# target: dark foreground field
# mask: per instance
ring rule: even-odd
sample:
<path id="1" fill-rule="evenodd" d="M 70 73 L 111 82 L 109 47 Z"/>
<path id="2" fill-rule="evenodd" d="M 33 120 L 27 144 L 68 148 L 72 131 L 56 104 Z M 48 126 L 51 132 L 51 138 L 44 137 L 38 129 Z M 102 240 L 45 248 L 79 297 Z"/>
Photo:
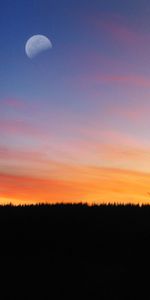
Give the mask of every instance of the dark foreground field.
<path id="1" fill-rule="evenodd" d="M 0 293 L 4 292 L 4 296 L 0 299 L 85 299 L 93 299 L 150 299 L 150 206 L 145 206 L 141 207 L 137 206 L 95 206 L 91 207 L 80 205 L 55 205 L 51 206 L 43 205 L 36 206 L 16 207 L 10 206 L 0 207 L 0 268 L 2 277 Z"/>

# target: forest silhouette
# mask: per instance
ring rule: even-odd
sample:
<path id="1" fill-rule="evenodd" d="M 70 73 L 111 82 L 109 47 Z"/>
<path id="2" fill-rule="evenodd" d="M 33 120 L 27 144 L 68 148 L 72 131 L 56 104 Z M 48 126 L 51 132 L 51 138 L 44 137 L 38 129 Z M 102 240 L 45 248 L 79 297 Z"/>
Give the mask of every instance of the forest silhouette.
<path id="1" fill-rule="evenodd" d="M 84 299 L 88 298 L 93 299 L 135 299 L 140 296 L 144 300 L 144 291 L 146 294 L 146 281 L 148 278 L 146 274 L 150 267 L 149 257 L 150 255 L 150 206 L 126 205 L 95 205 L 91 206 L 80 204 L 35 205 L 27 206 L 14 206 L 12 205 L 0 206 L 0 245 L 1 261 L 9 272 L 7 272 L 7 279 L 11 281 L 14 276 L 14 272 L 18 272 L 15 278 L 23 292 L 21 299 L 75 299 L 79 298 Z M 10 289 L 5 289 L 6 299 L 10 298 Z M 13 284 L 13 291 L 15 291 L 17 298 L 18 288 L 15 290 Z"/>

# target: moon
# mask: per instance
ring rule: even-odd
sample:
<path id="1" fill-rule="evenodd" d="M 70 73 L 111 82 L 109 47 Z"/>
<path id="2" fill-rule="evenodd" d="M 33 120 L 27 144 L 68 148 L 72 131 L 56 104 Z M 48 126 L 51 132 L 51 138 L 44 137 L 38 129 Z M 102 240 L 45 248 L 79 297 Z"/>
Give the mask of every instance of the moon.
<path id="1" fill-rule="evenodd" d="M 52 48 L 52 44 L 50 40 L 50 39 L 43 35 L 37 34 L 39 35 L 34 35 L 30 37 L 27 41 L 25 45 L 25 51 L 27 56 L 31 59 L 35 57 L 37 55 L 44 51 Z"/>

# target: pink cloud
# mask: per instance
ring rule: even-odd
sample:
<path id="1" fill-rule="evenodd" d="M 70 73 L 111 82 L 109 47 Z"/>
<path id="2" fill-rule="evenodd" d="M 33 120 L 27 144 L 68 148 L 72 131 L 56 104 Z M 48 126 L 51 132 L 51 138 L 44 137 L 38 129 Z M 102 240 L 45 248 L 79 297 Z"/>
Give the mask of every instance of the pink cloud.
<path id="1" fill-rule="evenodd" d="M 45 135 L 39 127 L 38 128 L 34 125 L 24 121 L 20 120 L 0 120 L 0 132 L 6 134 L 22 135 L 36 137 L 40 137 Z"/>
<path id="2" fill-rule="evenodd" d="M 21 109 L 19 108 L 24 108 L 25 107 L 25 103 L 22 101 L 18 99 L 12 98 L 8 98 L 4 100 L 3 103 L 7 106 L 14 108 Z"/>
<path id="3" fill-rule="evenodd" d="M 13 160 L 18 160 L 30 162 L 29 161 L 41 162 L 45 161 L 45 156 L 43 152 L 41 152 L 33 150 L 21 150 L 10 147 L 2 146 L 0 146 L 0 160 L 7 160 L 5 161 Z"/>
<path id="4" fill-rule="evenodd" d="M 141 144 L 141 140 L 137 139 L 136 137 L 131 135 L 128 133 L 117 130 L 110 128 L 105 128 L 100 125 L 102 124 L 96 123 L 95 123 L 93 128 L 90 126 L 84 127 L 86 128 L 81 128 L 82 135 L 84 140 L 90 141 L 91 143 L 100 140 L 102 143 L 108 141 L 108 142 L 117 144 L 119 143 L 124 144 L 135 145 L 139 145 Z"/>
<path id="5" fill-rule="evenodd" d="M 132 86 L 132 85 L 146 87 L 150 88 L 150 78 L 144 77 L 146 76 L 134 75 L 99 75 L 95 77 L 95 81 L 101 83 L 99 82 L 110 83 L 119 83 L 126 84 Z"/>
<path id="6" fill-rule="evenodd" d="M 133 25 L 129 25 L 129 24 L 124 16 L 117 14 L 107 13 L 100 13 L 96 15 L 98 16 L 92 16 L 88 17 L 88 23 L 98 30 L 101 31 L 101 30 L 107 32 L 107 36 L 112 38 L 115 40 L 113 41 L 118 41 L 129 47 L 134 46 L 140 43 L 141 43 L 141 41 L 145 40 L 145 36 L 139 32 L 135 31 L 133 27 Z"/>
<path id="7" fill-rule="evenodd" d="M 120 73 L 120 74 L 114 72 L 114 74 L 103 74 L 99 72 L 100 73 L 95 73 L 87 75 L 88 74 L 84 74 L 75 80 L 77 85 L 77 82 L 80 87 L 81 88 L 89 86 L 102 85 L 113 85 L 129 87 L 129 88 L 134 87 L 144 88 L 148 89 L 150 86 L 150 78 L 146 76 L 138 74 L 128 74 L 128 72 L 125 73 L 127 74 L 122 74 L 121 70 Z"/>
<path id="8" fill-rule="evenodd" d="M 110 33 L 112 36 L 114 38 L 118 40 L 131 46 L 132 45 L 138 42 L 139 42 L 140 36 L 136 33 L 132 31 L 127 27 L 126 26 L 119 23 L 114 23 L 116 22 L 110 20 L 106 22 L 104 21 L 99 23 L 102 25 L 103 29 Z"/>
<path id="9" fill-rule="evenodd" d="M 134 122 L 138 123 L 138 122 L 146 120 L 146 119 L 149 120 L 150 112 L 150 105 L 139 105 L 137 102 L 137 104 L 133 106 L 129 105 L 131 106 L 118 107 L 120 106 L 113 107 L 109 107 L 108 112 L 109 113 L 113 116 L 117 116 L 123 118 L 124 118 L 132 122 Z"/>

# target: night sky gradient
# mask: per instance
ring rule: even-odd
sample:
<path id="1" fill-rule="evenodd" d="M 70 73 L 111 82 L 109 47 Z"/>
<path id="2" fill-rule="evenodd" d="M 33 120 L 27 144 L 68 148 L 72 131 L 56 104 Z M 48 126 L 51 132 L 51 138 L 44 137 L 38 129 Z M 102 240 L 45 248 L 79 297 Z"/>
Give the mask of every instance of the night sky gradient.
<path id="1" fill-rule="evenodd" d="M 10 202 L 17 204 L 45 202 L 53 203 L 58 202 L 77 202 L 100 203 L 104 202 L 135 203 L 150 203 L 150 179 L 150 1 L 142 0 L 96 0 L 52 0 L 1 0 L 0 19 L 0 33 L 1 37 L 0 48 L 0 202 L 4 204 Z M 36 56 L 32 60 L 28 58 L 25 52 L 26 41 L 34 34 L 43 34 L 51 40 L 53 48 Z"/>

